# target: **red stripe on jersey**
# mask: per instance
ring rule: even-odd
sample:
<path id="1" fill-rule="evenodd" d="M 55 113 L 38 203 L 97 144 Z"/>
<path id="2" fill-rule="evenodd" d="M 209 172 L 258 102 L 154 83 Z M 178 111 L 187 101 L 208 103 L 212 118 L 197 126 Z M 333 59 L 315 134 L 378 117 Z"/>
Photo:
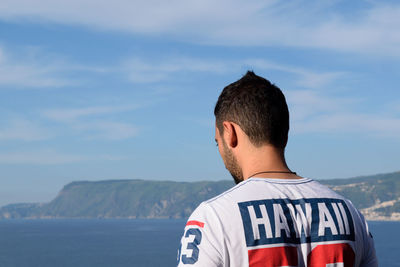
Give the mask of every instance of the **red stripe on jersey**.
<path id="1" fill-rule="evenodd" d="M 202 228 L 204 227 L 204 223 L 199 221 L 193 220 L 189 221 L 188 221 L 186 225 L 187 226 L 194 225 L 198 226 Z"/>
<path id="2" fill-rule="evenodd" d="M 287 246 L 285 247 L 276 247 L 256 249 L 250 250 L 248 251 L 249 261 L 249 267 L 264 267 L 287 266 L 298 266 L 298 261 L 297 248 L 295 247 Z"/>

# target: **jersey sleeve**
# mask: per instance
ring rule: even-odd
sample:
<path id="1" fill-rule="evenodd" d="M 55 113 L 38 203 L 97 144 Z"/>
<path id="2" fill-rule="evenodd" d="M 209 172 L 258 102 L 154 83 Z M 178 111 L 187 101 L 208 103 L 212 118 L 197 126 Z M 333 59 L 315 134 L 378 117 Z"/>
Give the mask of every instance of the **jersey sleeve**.
<path id="1" fill-rule="evenodd" d="M 219 221 L 213 209 L 205 203 L 202 203 L 192 214 L 188 220 L 185 227 L 177 257 L 179 267 L 186 266 L 186 267 L 195 266 L 205 266 L 210 267 L 219 266 L 223 266 L 222 254 L 223 244 L 223 238 Z"/>
<path id="2" fill-rule="evenodd" d="M 364 237 L 364 250 L 363 259 L 360 266 L 363 267 L 378 267 L 378 261 L 377 259 L 375 250 L 373 237 L 369 230 L 368 224 L 363 215 L 359 212 L 359 214 L 365 226 L 366 232 L 365 230 L 366 235 Z"/>
<path id="3" fill-rule="evenodd" d="M 361 212 L 355 208 L 353 204 L 350 200 L 346 200 L 349 206 L 352 210 L 353 219 L 355 220 L 356 235 L 356 239 L 355 241 L 357 249 L 356 249 L 359 260 L 359 265 L 357 266 L 364 267 L 378 267 L 378 262 L 375 250 L 373 237 L 369 230 L 368 224 L 365 218 Z"/>

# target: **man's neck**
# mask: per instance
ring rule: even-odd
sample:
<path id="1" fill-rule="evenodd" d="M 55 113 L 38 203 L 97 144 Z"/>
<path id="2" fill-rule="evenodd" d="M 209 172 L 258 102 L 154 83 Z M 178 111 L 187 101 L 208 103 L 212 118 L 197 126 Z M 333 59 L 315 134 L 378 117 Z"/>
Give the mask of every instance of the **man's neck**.
<path id="1" fill-rule="evenodd" d="M 269 178 L 286 179 L 295 179 L 302 178 L 291 172 L 286 163 L 284 155 L 284 150 L 274 147 L 270 145 L 263 146 L 252 149 L 241 158 L 241 164 L 243 175 L 244 180 L 245 180 L 257 174 L 257 177 Z"/>

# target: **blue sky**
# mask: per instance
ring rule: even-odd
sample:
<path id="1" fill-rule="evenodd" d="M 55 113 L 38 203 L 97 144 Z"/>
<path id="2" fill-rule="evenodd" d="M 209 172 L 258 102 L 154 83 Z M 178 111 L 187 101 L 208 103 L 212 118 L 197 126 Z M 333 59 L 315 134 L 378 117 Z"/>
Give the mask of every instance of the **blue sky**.
<path id="1" fill-rule="evenodd" d="M 65 0 L 53 1 L 2 0 L 0 7 L 0 205 L 18 202 L 42 202 L 51 200 L 65 183 L 78 180 L 127 179 L 131 178 L 185 181 L 231 179 L 215 148 L 213 107 L 223 87 L 238 79 L 250 69 L 279 86 L 286 96 L 291 114 L 291 132 L 286 154 L 289 166 L 303 176 L 319 179 L 345 177 L 398 171 L 400 155 L 400 4 L 396 1 L 240 1 L 192 1 L 112 1 Z"/>

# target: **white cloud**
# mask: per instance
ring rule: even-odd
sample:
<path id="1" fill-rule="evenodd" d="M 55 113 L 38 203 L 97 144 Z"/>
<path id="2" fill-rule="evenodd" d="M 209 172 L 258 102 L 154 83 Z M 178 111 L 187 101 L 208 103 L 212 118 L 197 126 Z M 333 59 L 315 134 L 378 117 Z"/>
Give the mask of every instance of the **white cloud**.
<path id="1" fill-rule="evenodd" d="M 39 48 L 32 49 L 26 48 L 17 50 L 12 53 L 0 46 L 0 85 L 7 85 L 13 88 L 28 88 L 61 87 L 69 85 L 78 85 L 81 81 L 76 78 L 65 78 L 67 74 L 74 71 L 100 73 L 113 75 L 117 72 L 125 74 L 127 80 L 136 83 L 150 83 L 154 84 L 167 80 L 176 80 L 176 73 L 205 73 L 224 74 L 240 71 L 244 65 L 251 69 L 274 70 L 296 75 L 296 84 L 303 87 L 314 88 L 321 87 L 341 77 L 347 73 L 336 71 L 315 71 L 301 67 L 280 64 L 262 59 L 253 58 L 230 60 L 220 60 L 213 58 L 190 57 L 178 55 L 151 59 L 143 57 L 132 57 L 111 67 L 105 67 L 101 66 L 95 67 L 74 64 L 65 60 L 57 59 L 55 55 L 50 55 Z M 97 113 L 108 112 L 108 107 L 89 107 L 85 109 L 53 110 L 53 114 L 47 113 L 46 116 L 62 119 L 72 119 L 77 116 L 82 116 Z M 122 107 L 128 109 L 131 107 Z M 16 56 L 19 52 L 21 55 Z"/>
<path id="2" fill-rule="evenodd" d="M 48 53 L 37 47 L 27 47 L 10 49 L 10 47 L 5 48 L 0 46 L 0 86 L 7 86 L 11 88 L 53 88 L 79 84 L 81 81 L 77 79 L 65 78 L 66 74 L 74 71 L 85 72 L 93 72 L 102 73 L 110 71 L 107 68 L 95 67 L 73 64 Z"/>
<path id="3" fill-rule="evenodd" d="M 120 140 L 135 137 L 139 132 L 139 128 L 129 122 L 119 121 L 115 121 L 115 119 L 109 117 L 110 115 L 132 111 L 140 107 L 140 105 L 131 105 L 129 106 L 97 106 L 76 108 L 52 109 L 44 110 L 35 115 L 35 119 L 30 118 L 33 116 L 18 116 L 14 115 L 0 123 L 0 141 L 22 141 L 31 142 L 63 137 L 72 138 L 78 137 L 84 139 L 109 140 Z"/>
<path id="4" fill-rule="evenodd" d="M 315 29 L 313 41 L 315 47 L 319 47 L 344 50 L 345 51 L 359 52 L 364 52 L 376 54 L 384 54 L 392 56 L 400 56 L 400 35 L 397 33 L 400 25 L 400 6 L 398 3 L 394 5 L 386 5 L 384 4 L 376 6 L 366 11 L 361 18 L 356 21 L 346 21 L 339 18 L 323 23 Z"/>
<path id="5" fill-rule="evenodd" d="M 135 137 L 138 133 L 138 128 L 130 123 L 118 122 L 110 121 L 106 121 L 102 121 L 82 122 L 75 123 L 70 126 L 79 131 L 85 138 L 90 139 L 100 139 L 117 140 L 121 140 L 130 138 Z"/>
<path id="6" fill-rule="evenodd" d="M 346 75 L 348 73 L 336 71 L 315 71 L 302 67 L 280 64 L 262 59 L 256 59 L 252 58 L 220 61 L 213 58 L 212 59 L 181 56 L 179 57 L 167 57 L 150 60 L 143 58 L 136 57 L 126 61 L 122 64 L 122 68 L 132 82 L 139 83 L 155 83 L 166 80 L 172 79 L 176 79 L 175 73 L 195 72 L 193 73 L 205 72 L 219 74 L 236 73 L 244 67 L 249 69 L 264 70 L 272 70 L 284 73 L 294 74 L 295 78 L 295 85 L 308 88 L 320 88 L 333 82 Z"/>
<path id="7" fill-rule="evenodd" d="M 362 99 L 329 96 L 323 92 L 317 92 L 310 90 L 298 90 L 296 91 L 289 91 L 286 93 L 289 106 L 292 125 L 291 128 L 295 134 L 314 133 L 360 133 L 364 135 L 370 135 L 382 137 L 393 137 L 398 138 L 400 135 L 400 118 L 396 112 L 389 112 L 378 114 L 372 114 L 357 112 L 357 106 L 364 104 Z"/>
<path id="8" fill-rule="evenodd" d="M 132 105 L 128 106 L 93 106 L 77 108 L 62 108 L 50 109 L 42 111 L 42 115 L 50 119 L 57 121 L 71 121 L 79 119 L 83 117 L 87 117 L 99 115 L 104 115 L 123 112 L 130 111 L 136 109 L 140 107 L 140 105 Z"/>
<path id="9" fill-rule="evenodd" d="M 332 113 L 343 112 L 343 110 L 348 110 L 350 106 L 353 106 L 361 101 L 361 99 L 339 97 L 329 96 L 323 93 L 327 92 L 317 92 L 313 90 L 291 90 L 286 92 L 286 97 L 291 113 L 291 118 L 295 121 L 299 121 L 314 117 L 314 116 L 323 114 Z"/>
<path id="10" fill-rule="evenodd" d="M 146 103 L 135 105 L 107 106 L 93 106 L 74 108 L 62 108 L 42 110 L 41 114 L 43 117 L 51 121 L 59 123 L 59 127 L 64 128 L 72 134 L 74 135 L 78 135 L 85 139 L 95 139 L 118 140 L 132 138 L 138 134 L 138 128 L 130 123 L 112 120 L 108 116 L 115 114 L 128 112 L 142 107 L 146 105 Z"/>
<path id="11" fill-rule="evenodd" d="M 136 83 L 155 83 L 164 80 L 168 80 L 173 73 L 180 72 L 205 72 L 224 73 L 229 71 L 229 63 L 215 60 L 213 59 L 209 60 L 196 58 L 181 57 L 167 58 L 150 61 L 143 58 L 132 58 L 126 61 L 122 64 L 122 68 L 128 75 L 129 80 Z"/>
<path id="12" fill-rule="evenodd" d="M 295 133 L 308 133 L 312 132 L 327 133 L 362 133 L 362 135 L 372 135 L 382 137 L 391 137 L 398 138 L 400 135 L 400 119 L 392 116 L 367 114 L 361 114 L 349 112 L 347 113 L 335 113 L 319 116 L 308 120 L 296 122 L 293 128 Z"/>
<path id="13" fill-rule="evenodd" d="M 123 159 L 119 157 L 115 157 L 108 155 L 86 155 L 78 154 L 80 155 L 72 154 L 60 153 L 50 149 L 41 150 L 33 151 L 22 151 L 14 152 L 0 153 L 0 164 L 30 164 L 43 165 L 64 164 L 82 162 L 88 161 L 107 160 L 118 160 Z"/>
<path id="14" fill-rule="evenodd" d="M 22 57 L 13 55 L 0 46 L 0 85 L 6 85 L 15 87 L 58 87 L 71 84 L 72 82 L 60 77 L 59 73 L 61 64 L 54 62 L 43 62 L 38 55 L 26 55 Z"/>
<path id="15" fill-rule="evenodd" d="M 43 127 L 32 121 L 22 118 L 14 118 L 2 123 L 2 127 L 0 129 L 0 140 L 5 140 L 3 141 L 11 140 L 34 141 L 43 140 L 47 139 L 52 136 L 51 132 L 47 129 Z"/>
<path id="16" fill-rule="evenodd" d="M 182 41 L 224 45 L 252 45 L 271 46 L 269 45 L 319 48 L 354 52 L 368 54 L 381 54 L 400 56 L 400 37 L 398 30 L 400 23 L 400 5 L 395 2 L 390 3 L 383 1 L 367 2 L 362 9 L 345 1 L 326 1 L 317 3 L 303 0 L 295 1 L 279 1 L 275 0 L 263 1 L 226 0 L 218 1 L 205 0 L 201 1 L 189 0 L 184 1 L 174 0 L 166 2 L 157 0 L 147 1 L 134 1 L 122 0 L 110 2 L 103 0 L 76 0 L 52 1 L 46 0 L 39 3 L 27 0 L 3 0 L 0 4 L 0 17 L 7 20 L 44 21 L 68 24 L 79 24 L 99 29 L 114 30 L 153 35 L 164 36 Z M 353 8 L 352 17 L 342 14 L 343 6 Z"/>

